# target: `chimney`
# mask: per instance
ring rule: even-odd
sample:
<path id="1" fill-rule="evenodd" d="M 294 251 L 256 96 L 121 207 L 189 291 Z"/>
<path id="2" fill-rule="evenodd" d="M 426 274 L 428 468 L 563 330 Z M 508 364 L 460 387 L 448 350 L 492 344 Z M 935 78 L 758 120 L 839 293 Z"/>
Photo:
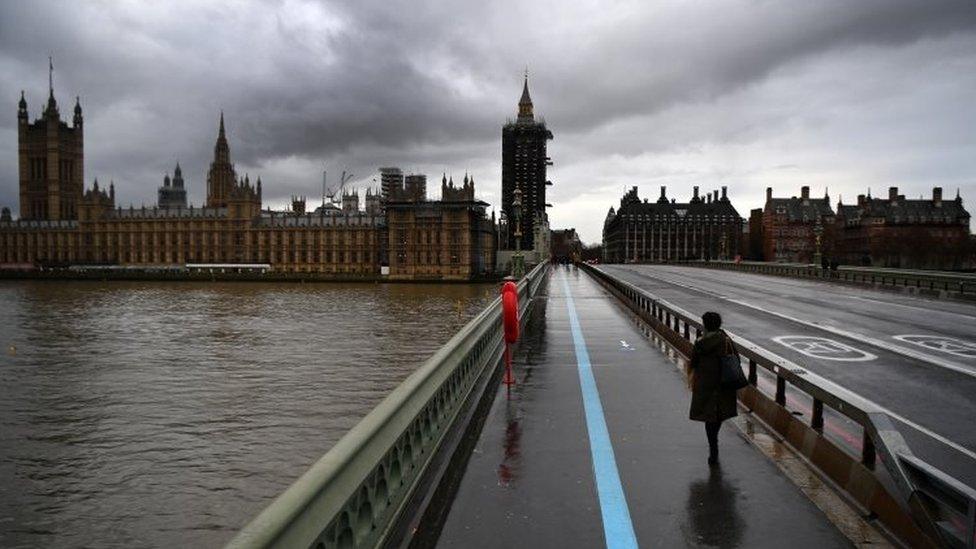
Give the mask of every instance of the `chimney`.
<path id="1" fill-rule="evenodd" d="M 773 191 L 771 187 L 767 187 L 766 192 L 766 198 L 767 202 L 771 200 Z"/>
<path id="2" fill-rule="evenodd" d="M 897 201 L 898 195 L 898 188 L 896 187 L 889 187 L 889 201 L 893 202 Z"/>
<path id="3" fill-rule="evenodd" d="M 711 203 L 712 201 L 712 194 L 710 191 L 707 195 L 707 199 L 706 203 Z"/>
<path id="4" fill-rule="evenodd" d="M 801 198 L 804 200 L 809 200 L 810 193 L 810 189 L 809 186 L 805 186 L 801 187 Z"/>
<path id="5" fill-rule="evenodd" d="M 937 207 L 941 207 L 942 201 L 942 187 L 933 187 L 933 204 Z"/>
<path id="6" fill-rule="evenodd" d="M 693 189 L 693 199 L 698 199 L 699 197 L 699 188 L 698 186 L 694 186 Z"/>
<path id="7" fill-rule="evenodd" d="M 727 201 L 727 187 L 722 185 L 721 190 L 721 197 L 722 201 Z"/>
<path id="8" fill-rule="evenodd" d="M 661 186 L 661 198 L 664 199 L 666 198 L 666 186 Z"/>
<path id="9" fill-rule="evenodd" d="M 859 194 L 857 198 L 857 205 L 862 206 L 866 203 L 866 198 L 864 194 Z"/>

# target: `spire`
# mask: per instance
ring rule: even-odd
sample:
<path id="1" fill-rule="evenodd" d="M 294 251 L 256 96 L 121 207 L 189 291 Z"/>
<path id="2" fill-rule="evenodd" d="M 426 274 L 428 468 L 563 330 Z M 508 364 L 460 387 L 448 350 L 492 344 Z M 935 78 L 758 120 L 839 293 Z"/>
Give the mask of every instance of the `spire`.
<path id="1" fill-rule="evenodd" d="M 53 58 L 49 56 L 49 96 L 47 108 L 47 111 L 53 113 L 57 114 L 57 106 L 56 101 L 54 97 L 53 90 Z"/>
<path id="2" fill-rule="evenodd" d="M 174 176 L 177 177 L 181 177 L 182 173 L 180 165 L 178 161 L 177 162 L 174 171 Z"/>
<path id="3" fill-rule="evenodd" d="M 446 185 L 447 183 L 447 179 L 446 172 L 443 172 L 442 179 L 442 185 Z"/>
<path id="4" fill-rule="evenodd" d="M 18 120 L 22 121 L 26 123 L 28 116 L 27 103 L 25 98 L 24 91 L 22 90 L 20 99 L 18 105 Z"/>
<path id="5" fill-rule="evenodd" d="M 220 113 L 219 130 L 219 134 L 218 139 L 226 139 L 225 135 L 225 131 L 224 116 L 222 109 Z"/>
<path id="6" fill-rule="evenodd" d="M 533 105 L 528 88 L 528 70 L 526 67 L 524 78 L 523 91 L 519 103 L 519 111 L 518 118 L 524 120 L 533 120 Z"/>

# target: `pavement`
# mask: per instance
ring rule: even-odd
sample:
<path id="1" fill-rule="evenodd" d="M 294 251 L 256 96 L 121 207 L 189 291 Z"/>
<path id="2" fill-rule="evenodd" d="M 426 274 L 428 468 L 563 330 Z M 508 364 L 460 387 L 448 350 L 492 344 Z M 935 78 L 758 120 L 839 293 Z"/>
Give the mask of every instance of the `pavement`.
<path id="1" fill-rule="evenodd" d="M 704 425 L 687 419 L 690 396 L 679 371 L 642 331 L 639 322 L 589 276 L 571 266 L 553 270 L 547 297 L 540 297 L 515 358 L 516 385 L 510 390 L 501 385 L 453 502 L 438 544 L 443 547 L 784 547 L 843 547 L 853 545 L 814 504 L 728 421 L 720 433 L 721 465 L 708 467 Z"/>
<path id="2" fill-rule="evenodd" d="M 694 314 L 712 310 L 722 313 L 725 328 L 850 390 L 888 410 L 899 424 L 907 442 L 918 456 L 969 485 L 976 486 L 976 431 L 973 427 L 976 416 L 976 304 L 931 299 L 824 282 L 704 268 L 662 265 L 604 265 L 599 268 Z M 852 446 L 859 446 L 859 436 L 851 437 Z"/>

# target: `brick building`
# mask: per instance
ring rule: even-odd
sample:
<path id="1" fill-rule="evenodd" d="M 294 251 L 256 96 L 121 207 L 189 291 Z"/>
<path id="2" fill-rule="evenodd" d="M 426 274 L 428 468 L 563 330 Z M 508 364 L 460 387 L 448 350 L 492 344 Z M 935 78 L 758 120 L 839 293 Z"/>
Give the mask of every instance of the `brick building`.
<path id="1" fill-rule="evenodd" d="M 941 187 L 934 188 L 931 199 L 909 199 L 898 193 L 898 187 L 890 187 L 887 199 L 859 195 L 856 204 L 845 205 L 839 200 L 837 215 L 837 240 L 834 252 L 838 260 L 845 264 L 887 267 L 953 270 L 973 267 L 974 246 L 970 231 L 970 215 L 965 209 L 958 193 L 954 199 L 944 200 Z"/>
<path id="2" fill-rule="evenodd" d="M 818 232 L 820 237 L 820 250 L 823 255 L 831 248 L 834 237 L 834 226 L 835 214 L 830 205 L 828 194 L 818 199 L 810 198 L 810 188 L 804 185 L 801 189 L 801 197 L 773 198 L 772 188 L 767 188 L 765 205 L 763 209 L 761 229 L 763 260 L 775 262 L 810 263 L 816 260 Z"/>
<path id="3" fill-rule="evenodd" d="M 604 262 L 613 263 L 639 263 L 690 260 L 731 259 L 740 254 L 743 221 L 728 198 L 725 187 L 702 198 L 695 186 L 693 196 L 688 203 L 679 203 L 666 197 L 666 187 L 661 186 L 661 195 L 655 203 L 640 199 L 635 185 L 622 198 L 617 211 L 611 207 L 605 220 L 603 235 Z"/>

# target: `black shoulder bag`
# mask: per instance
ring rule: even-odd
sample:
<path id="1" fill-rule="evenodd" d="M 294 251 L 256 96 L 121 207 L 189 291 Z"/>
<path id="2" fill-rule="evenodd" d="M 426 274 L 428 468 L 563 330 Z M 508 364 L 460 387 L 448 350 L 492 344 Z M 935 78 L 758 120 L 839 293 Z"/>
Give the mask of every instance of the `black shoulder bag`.
<path id="1" fill-rule="evenodd" d="M 722 388 L 736 390 L 746 387 L 749 383 L 742 370 L 740 357 L 734 345 L 729 337 L 725 335 L 726 340 L 725 347 L 726 354 L 720 358 L 721 374 L 721 378 L 720 383 Z"/>

